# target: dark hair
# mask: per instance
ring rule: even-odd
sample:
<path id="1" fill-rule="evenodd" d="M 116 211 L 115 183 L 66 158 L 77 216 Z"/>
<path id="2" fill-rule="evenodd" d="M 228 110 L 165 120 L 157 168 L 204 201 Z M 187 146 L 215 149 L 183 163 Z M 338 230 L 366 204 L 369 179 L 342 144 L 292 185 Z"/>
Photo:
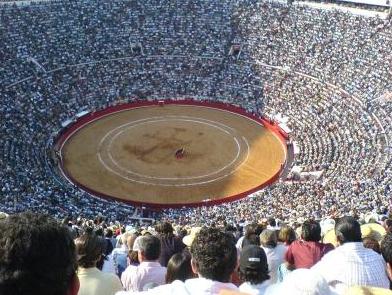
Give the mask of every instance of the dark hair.
<path id="1" fill-rule="evenodd" d="M 303 223 L 302 227 L 301 234 L 302 239 L 306 241 L 312 241 L 317 242 L 321 240 L 321 228 L 320 224 L 316 221 L 312 220 L 307 220 Z"/>
<path id="2" fill-rule="evenodd" d="M 88 268 L 95 267 L 97 263 L 101 258 L 101 257 L 104 252 L 104 240 L 95 234 L 93 233 L 86 233 L 75 240 L 77 256 L 77 262 L 79 267 Z"/>
<path id="3" fill-rule="evenodd" d="M 189 254 L 185 253 L 177 253 L 172 256 L 169 260 L 167 266 L 166 280 L 165 278 L 166 284 L 167 284 L 171 283 L 176 280 L 184 281 L 187 279 L 194 277 L 194 274 L 191 267 L 191 257 Z"/>
<path id="4" fill-rule="evenodd" d="M 249 283 L 254 285 L 259 284 L 269 279 L 271 279 L 267 271 L 267 273 L 252 269 L 247 269 L 244 271 L 239 271 L 239 277 L 242 283 L 243 282 L 249 282 Z"/>
<path id="5" fill-rule="evenodd" d="M 392 219 L 387 219 L 385 222 L 386 227 L 386 231 L 388 232 L 392 232 Z"/>
<path id="6" fill-rule="evenodd" d="M 239 275 L 241 282 L 248 282 L 255 285 L 263 282 L 270 279 L 268 267 L 267 258 L 265 252 L 262 248 L 258 247 L 258 252 L 263 255 L 258 255 L 260 259 L 260 262 L 257 262 L 256 265 L 252 265 L 252 262 L 242 262 L 243 257 L 241 256 L 240 260 Z M 249 245 L 242 249 L 241 255 L 245 255 L 247 250 L 257 246 L 253 245 Z M 249 259 L 250 257 L 248 256 L 244 259 Z M 244 265 L 241 264 L 244 263 Z"/>
<path id="7" fill-rule="evenodd" d="M 11 215 L 0 221 L 0 294 L 25 295 L 25 294 L 40 295 L 65 295 L 76 272 L 77 267 L 76 263 L 75 246 L 69 228 L 61 225 L 52 218 L 46 215 L 27 212 L 18 214 Z"/>
<path id="8" fill-rule="evenodd" d="M 223 282 L 229 282 L 231 274 L 232 274 L 236 266 L 237 258 L 237 251 L 235 245 L 235 241 L 233 236 L 216 228 L 209 228 L 203 227 L 196 236 L 191 246 L 190 251 L 194 262 L 199 274 L 203 277 L 207 279 Z"/>
<path id="9" fill-rule="evenodd" d="M 259 224 L 255 223 L 250 223 L 252 224 L 248 224 L 245 228 L 245 232 L 243 241 L 241 246 L 244 247 L 250 245 L 255 245 L 259 246 L 260 245 L 260 241 L 259 236 L 263 230 L 263 226 Z"/>
<path id="10" fill-rule="evenodd" d="M 289 245 L 294 241 L 296 240 L 296 236 L 295 232 L 293 228 L 287 225 L 283 225 L 280 229 L 278 235 L 278 241 L 286 244 Z"/>
<path id="11" fill-rule="evenodd" d="M 377 240 L 376 240 L 372 238 L 364 238 L 363 241 L 364 248 L 365 247 L 373 250 L 379 254 L 381 254 L 380 245 Z"/>
<path id="12" fill-rule="evenodd" d="M 155 229 L 158 234 L 165 235 L 169 235 L 169 236 L 173 235 L 173 231 L 174 231 L 172 226 L 170 222 L 164 221 L 166 222 L 161 222 L 156 225 L 155 228 Z"/>
<path id="13" fill-rule="evenodd" d="M 277 226 L 276 225 L 276 221 L 275 218 L 271 217 L 269 217 L 267 222 L 268 222 L 269 225 L 273 227 Z"/>
<path id="14" fill-rule="evenodd" d="M 107 238 L 111 238 L 113 237 L 113 233 L 112 229 L 108 228 L 105 229 L 105 235 L 103 235 Z"/>
<path id="15" fill-rule="evenodd" d="M 381 243 L 381 253 L 383 257 L 386 262 L 392 264 L 392 233 L 387 233 L 383 239 Z"/>
<path id="16" fill-rule="evenodd" d="M 361 242 L 362 240 L 362 236 L 361 232 L 360 225 L 356 219 L 350 216 L 346 216 L 337 220 L 335 227 L 335 232 L 337 240 L 342 244 L 346 243 L 347 242 Z"/>
<path id="17" fill-rule="evenodd" d="M 141 236 L 139 247 L 140 245 L 140 251 L 144 253 L 143 254 L 146 260 L 152 260 L 150 261 L 156 260 L 159 258 L 161 250 L 161 243 L 158 237 L 151 235 Z"/>

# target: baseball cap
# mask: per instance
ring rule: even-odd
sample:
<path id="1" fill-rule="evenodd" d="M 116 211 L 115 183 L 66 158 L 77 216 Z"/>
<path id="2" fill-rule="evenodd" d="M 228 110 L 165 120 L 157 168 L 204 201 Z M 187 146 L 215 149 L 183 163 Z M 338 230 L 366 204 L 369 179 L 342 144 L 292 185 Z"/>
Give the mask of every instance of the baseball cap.
<path id="1" fill-rule="evenodd" d="M 263 272 L 268 272 L 268 267 L 267 258 L 265 253 L 263 249 L 258 246 L 254 245 L 249 245 L 242 248 L 240 255 L 240 270 L 241 272 L 245 272 L 247 270 L 259 270 Z"/>

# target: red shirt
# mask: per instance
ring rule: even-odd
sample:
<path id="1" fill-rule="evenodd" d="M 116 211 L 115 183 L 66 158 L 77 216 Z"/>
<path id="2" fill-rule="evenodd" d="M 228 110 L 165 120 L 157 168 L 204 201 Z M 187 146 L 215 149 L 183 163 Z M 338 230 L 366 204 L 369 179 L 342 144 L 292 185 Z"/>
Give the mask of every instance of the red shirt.
<path id="1" fill-rule="evenodd" d="M 317 242 L 309 241 L 297 240 L 292 243 L 288 248 L 285 255 L 285 259 L 289 264 L 294 265 L 295 268 L 310 268 L 319 261 L 322 257 L 324 255 L 331 250 L 335 249 L 332 244 L 325 244 Z"/>

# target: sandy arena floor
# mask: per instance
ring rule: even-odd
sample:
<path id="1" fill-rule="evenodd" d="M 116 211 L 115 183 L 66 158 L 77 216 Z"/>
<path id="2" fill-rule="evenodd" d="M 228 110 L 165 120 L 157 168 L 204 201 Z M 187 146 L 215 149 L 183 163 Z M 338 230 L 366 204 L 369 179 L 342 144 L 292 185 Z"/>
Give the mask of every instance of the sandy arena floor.
<path id="1" fill-rule="evenodd" d="M 252 119 L 233 112 L 204 106 L 177 105 L 139 107 L 112 113 L 86 124 L 68 137 L 62 145 L 63 169 L 68 178 L 95 194 L 130 202 L 157 205 L 183 205 L 231 199 L 262 186 L 274 177 L 281 169 L 286 157 L 286 150 L 283 142 L 276 134 Z M 175 152 L 182 147 L 185 152 L 181 159 L 176 158 Z"/>

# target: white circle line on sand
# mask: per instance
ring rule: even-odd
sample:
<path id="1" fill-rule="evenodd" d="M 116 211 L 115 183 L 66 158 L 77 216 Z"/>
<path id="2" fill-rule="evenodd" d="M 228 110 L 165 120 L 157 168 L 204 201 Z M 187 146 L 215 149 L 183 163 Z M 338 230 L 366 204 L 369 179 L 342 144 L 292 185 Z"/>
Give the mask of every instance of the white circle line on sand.
<path id="1" fill-rule="evenodd" d="M 124 179 L 134 182 L 146 185 L 160 186 L 169 187 L 183 187 L 200 185 L 207 184 L 217 181 L 218 181 L 231 175 L 234 173 L 248 160 L 250 152 L 250 148 L 247 140 L 244 136 L 243 138 L 246 144 L 247 148 L 246 156 L 244 160 L 234 169 L 228 173 L 220 177 L 205 181 L 192 183 L 172 184 L 163 184 L 151 182 L 136 180 L 132 178 L 123 175 L 107 166 L 105 162 L 102 160 L 101 155 L 97 152 L 97 156 L 102 165 L 109 171 L 119 176 Z"/>
<path id="2" fill-rule="evenodd" d="M 254 122 L 258 125 L 265 127 L 265 125 L 252 117 L 246 116 L 230 110 L 218 108 L 206 105 L 200 106 L 202 105 L 188 105 L 179 103 L 180 106 L 185 107 L 191 107 L 211 109 L 222 112 L 229 113 L 236 116 L 245 118 Z M 96 119 L 92 120 L 87 123 L 80 126 L 67 136 L 66 140 L 63 141 L 60 147 L 60 152 L 62 152 L 65 145 L 69 138 L 70 138 L 77 132 L 87 126 L 106 117 L 108 117 L 118 113 L 125 112 L 131 110 L 131 108 L 129 109 L 125 109 L 111 112 L 110 114 L 107 114 Z M 245 160 L 233 171 L 229 174 L 222 177 L 226 177 L 235 172 L 241 166 L 245 163 L 249 157 L 250 148 L 248 142 L 245 137 L 242 138 L 245 139 L 247 146 L 247 155 Z M 273 131 L 272 135 L 278 139 L 283 149 L 286 159 L 287 157 L 287 153 L 286 146 Z M 152 106 L 139 106 L 132 109 L 139 109 L 148 108 Z M 97 152 L 97 156 L 102 165 L 105 165 L 100 156 Z M 189 185 L 185 184 L 174 185 L 174 186 L 182 186 L 184 187 L 188 186 L 192 186 L 193 184 Z M 154 185 L 158 186 L 161 184 L 147 183 L 143 184 Z M 114 171 L 110 171 L 115 174 L 121 177 L 124 175 L 120 175 Z M 167 186 L 169 187 L 173 185 L 164 185 L 164 184 L 160 186 Z M 228 127 L 232 130 L 234 128 Z M 133 181 L 132 178 L 128 180 Z M 105 140 L 103 138 L 101 141 Z M 74 181 L 69 181 L 72 183 Z"/>
<path id="3" fill-rule="evenodd" d="M 134 123 L 140 122 L 147 121 L 151 119 L 156 119 L 175 118 L 184 118 L 197 119 L 201 121 L 209 122 L 217 124 L 222 126 L 233 131 L 235 131 L 235 129 L 224 124 L 219 122 L 213 121 L 207 119 L 195 117 L 181 115 L 179 116 L 167 115 L 169 116 L 158 116 L 145 118 L 130 122 L 120 125 L 106 133 L 105 136 L 101 139 L 98 147 L 100 147 L 105 139 L 112 133 L 118 129 L 120 129 L 124 127 L 124 126 L 131 125 Z"/>
<path id="4" fill-rule="evenodd" d="M 240 155 L 241 149 L 240 143 L 239 143 L 237 138 L 222 128 L 214 125 L 213 124 L 195 120 L 185 119 L 178 119 L 170 118 L 169 120 L 163 119 L 155 120 L 144 122 L 139 123 L 135 125 L 130 126 L 126 129 L 122 130 L 111 138 L 107 151 L 110 159 L 115 166 L 120 170 L 126 173 L 132 174 L 141 177 L 150 179 L 165 180 L 173 180 L 178 181 L 176 180 L 193 179 L 200 179 L 212 176 L 217 174 L 226 169 L 235 163 L 238 159 Z M 111 152 L 113 143 L 117 137 L 130 128 L 134 128 L 143 124 L 161 122 L 164 121 L 180 121 L 193 122 L 210 126 L 218 129 L 232 136 L 237 148 L 237 152 L 235 156 L 229 163 L 225 165 L 221 168 L 217 170 L 203 175 L 188 177 L 159 177 L 142 174 L 136 172 L 131 170 L 124 167 L 119 163 L 115 160 Z"/>

